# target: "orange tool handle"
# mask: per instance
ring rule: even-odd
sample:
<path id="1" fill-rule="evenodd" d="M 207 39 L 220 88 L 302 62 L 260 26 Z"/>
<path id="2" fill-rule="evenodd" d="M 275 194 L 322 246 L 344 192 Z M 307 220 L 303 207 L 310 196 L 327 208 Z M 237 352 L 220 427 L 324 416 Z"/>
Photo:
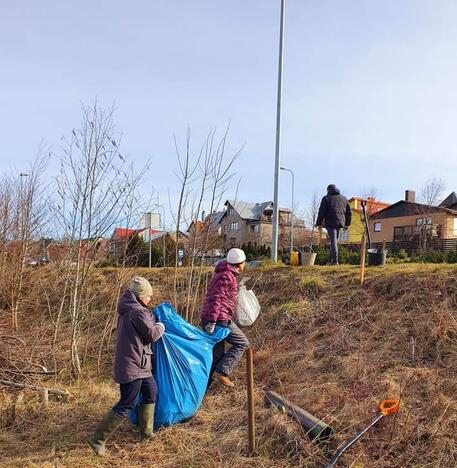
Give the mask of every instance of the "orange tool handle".
<path id="1" fill-rule="evenodd" d="M 395 414 L 398 410 L 400 406 L 400 400 L 388 399 L 381 401 L 379 408 L 382 414 L 385 416 L 392 414 Z"/>

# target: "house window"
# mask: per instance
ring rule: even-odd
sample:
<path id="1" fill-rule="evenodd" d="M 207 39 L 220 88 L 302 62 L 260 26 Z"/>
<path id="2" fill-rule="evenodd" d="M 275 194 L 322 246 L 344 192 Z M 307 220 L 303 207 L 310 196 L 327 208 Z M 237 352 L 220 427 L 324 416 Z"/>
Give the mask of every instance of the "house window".
<path id="1" fill-rule="evenodd" d="M 259 225 L 257 224 L 253 225 L 251 225 L 250 228 L 251 232 L 259 232 Z"/>
<path id="2" fill-rule="evenodd" d="M 402 240 L 403 236 L 403 227 L 394 227 L 394 240 Z"/>
<path id="3" fill-rule="evenodd" d="M 426 218 L 417 218 L 416 220 L 416 224 L 417 226 L 428 225 L 432 225 L 432 218 L 430 217 Z"/>
<path id="4" fill-rule="evenodd" d="M 457 236 L 457 217 L 455 217 L 453 221 L 453 235 L 456 236 Z"/>
<path id="5" fill-rule="evenodd" d="M 394 227 L 394 241 L 405 241 L 410 240 L 413 236 L 414 232 L 413 231 L 413 226 L 396 226 L 398 227 Z"/>
<path id="6" fill-rule="evenodd" d="M 232 222 L 234 223 L 230 223 L 230 230 L 234 231 L 238 230 L 238 222 Z"/>
<path id="7" fill-rule="evenodd" d="M 382 224 L 381 222 L 377 222 L 375 223 L 374 224 L 374 231 L 377 232 L 381 232 Z"/>

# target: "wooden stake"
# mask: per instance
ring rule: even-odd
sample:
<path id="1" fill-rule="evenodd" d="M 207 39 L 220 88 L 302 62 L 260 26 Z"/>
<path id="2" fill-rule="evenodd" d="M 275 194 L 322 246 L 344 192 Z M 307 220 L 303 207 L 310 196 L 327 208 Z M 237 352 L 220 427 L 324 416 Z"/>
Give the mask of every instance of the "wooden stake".
<path id="1" fill-rule="evenodd" d="M 254 396 L 254 380 L 253 357 L 253 349 L 249 347 L 246 351 L 246 360 L 247 382 L 248 415 L 248 435 L 249 455 L 253 455 L 255 451 L 255 419 Z"/>
<path id="2" fill-rule="evenodd" d="M 364 231 L 362 235 L 361 246 L 361 252 L 360 267 L 361 265 L 360 274 L 360 284 L 363 285 L 364 283 L 365 269 L 366 249 L 366 235 Z"/>
<path id="3" fill-rule="evenodd" d="M 47 406 L 49 401 L 49 390 L 46 388 L 41 388 L 39 391 L 41 400 L 45 406 Z"/>

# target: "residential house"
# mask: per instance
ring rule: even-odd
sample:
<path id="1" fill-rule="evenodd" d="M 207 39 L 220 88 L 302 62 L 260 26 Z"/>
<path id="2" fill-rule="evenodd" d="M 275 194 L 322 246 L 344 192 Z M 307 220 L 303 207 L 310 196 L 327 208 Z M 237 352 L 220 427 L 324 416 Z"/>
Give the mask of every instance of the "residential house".
<path id="1" fill-rule="evenodd" d="M 456 192 L 453 191 L 444 201 L 439 204 L 439 208 L 440 207 L 448 208 L 452 210 L 457 210 L 457 196 Z"/>
<path id="2" fill-rule="evenodd" d="M 382 243 L 384 240 L 394 248 L 406 248 L 410 250 L 424 245 L 423 241 L 436 248 L 453 249 L 457 248 L 457 197 L 453 191 L 439 206 L 430 206 L 416 202 L 414 191 L 406 190 L 404 199 L 372 215 L 369 222 L 371 236 L 373 243 Z"/>
<path id="3" fill-rule="evenodd" d="M 273 202 L 269 201 L 258 203 L 249 203 L 241 201 L 227 200 L 225 203 L 226 210 L 220 220 L 222 238 L 226 248 L 245 245 L 249 243 L 259 246 L 271 246 L 272 240 L 272 232 Z M 290 248 L 290 237 L 291 223 L 293 214 L 288 208 L 279 208 L 279 249 Z M 304 221 L 294 217 L 294 238 L 298 241 L 293 243 L 298 245 L 305 232 Z"/>
<path id="4" fill-rule="evenodd" d="M 29 265 L 41 265 L 49 263 L 75 263 L 78 259 L 78 250 L 80 260 L 89 262 L 102 261 L 106 259 L 108 255 L 109 245 L 109 239 L 99 238 L 88 239 L 68 241 L 61 241 L 50 239 L 41 239 L 32 243 L 29 248 L 29 256 L 28 261 Z"/>
<path id="5" fill-rule="evenodd" d="M 374 214 L 390 206 L 391 204 L 377 200 L 373 197 L 368 197 L 366 200 L 361 197 L 353 197 L 348 200 L 352 213 L 352 219 L 351 226 L 346 230 L 341 232 L 340 237 L 340 241 L 343 243 L 360 244 L 361 242 L 365 224 L 363 219 L 362 202 L 365 201 L 367 217 L 369 218 Z"/>
<path id="6" fill-rule="evenodd" d="M 161 251 L 164 250 L 167 258 L 174 254 L 176 246 L 176 242 L 178 242 L 178 249 L 183 252 L 183 257 L 188 248 L 188 237 L 186 233 L 179 231 L 178 237 L 175 231 L 170 232 L 151 229 L 143 229 L 115 228 L 110 241 L 109 255 L 111 259 L 118 261 L 122 259 L 132 238 L 137 235 L 147 244 L 153 246 Z"/>
<path id="7" fill-rule="evenodd" d="M 190 253 L 197 257 L 201 257 L 216 258 L 221 256 L 224 246 L 222 239 L 222 227 L 220 222 L 226 211 L 218 211 L 206 216 L 204 211 L 202 214 L 202 220 L 196 220 L 191 223 L 187 231 L 188 237 L 188 244 Z"/>
<path id="8" fill-rule="evenodd" d="M 116 261 L 120 259 L 124 254 L 126 250 L 129 243 L 134 235 L 137 235 L 142 238 L 145 242 L 149 242 L 149 237 L 151 237 L 158 233 L 163 232 L 158 230 L 141 228 L 142 229 L 120 228 L 115 228 L 110 240 L 109 247 L 109 256 Z"/>

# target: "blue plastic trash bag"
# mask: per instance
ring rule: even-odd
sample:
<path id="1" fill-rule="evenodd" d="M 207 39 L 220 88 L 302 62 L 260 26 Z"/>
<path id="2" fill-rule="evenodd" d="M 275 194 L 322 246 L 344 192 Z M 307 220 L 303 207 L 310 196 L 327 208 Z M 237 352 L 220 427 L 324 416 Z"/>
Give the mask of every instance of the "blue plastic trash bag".
<path id="1" fill-rule="evenodd" d="M 154 343 L 155 377 L 158 389 L 154 420 L 154 428 L 175 424 L 190 418 L 196 413 L 202 401 L 206 391 L 212 364 L 212 351 L 215 344 L 228 336 L 230 330 L 225 327 L 216 327 L 215 332 L 211 335 L 193 326 L 180 316 L 170 304 L 162 303 L 153 310 L 156 319 L 164 324 L 165 332 L 161 339 Z M 138 420 L 137 408 L 141 401 L 141 393 L 138 398 L 137 407 L 130 412 L 129 418 L 135 426 Z"/>

